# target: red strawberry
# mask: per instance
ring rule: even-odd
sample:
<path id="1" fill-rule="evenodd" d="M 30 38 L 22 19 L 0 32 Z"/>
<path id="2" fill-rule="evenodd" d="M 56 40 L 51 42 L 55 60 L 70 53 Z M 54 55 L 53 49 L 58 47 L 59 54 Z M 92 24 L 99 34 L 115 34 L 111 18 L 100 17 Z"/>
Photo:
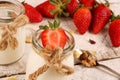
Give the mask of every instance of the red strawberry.
<path id="1" fill-rule="evenodd" d="M 54 18 L 54 14 L 50 14 L 52 13 L 50 12 L 56 8 L 56 6 L 52 4 L 48 1 L 47 1 L 43 2 L 44 3 L 37 5 L 39 6 L 36 6 L 37 11 L 39 11 L 43 16 L 51 18 Z"/>
<path id="2" fill-rule="evenodd" d="M 56 21 L 53 23 L 49 22 L 50 25 L 49 26 L 51 28 L 47 29 L 46 29 L 42 32 L 40 38 L 41 36 L 42 43 L 44 47 L 47 45 L 49 45 L 53 50 L 55 47 L 59 47 L 64 48 L 65 45 L 67 40 L 67 36 L 64 30 L 60 28 L 57 27 L 59 27 L 59 23 L 56 22 Z M 40 28 L 45 27 L 43 28 L 47 27 L 47 26 L 43 27 L 45 26 L 41 26 Z"/>
<path id="3" fill-rule="evenodd" d="M 26 3 L 23 4 L 25 8 L 25 12 L 28 17 L 31 23 L 32 22 L 41 22 L 43 18 L 41 14 L 32 6 Z"/>
<path id="4" fill-rule="evenodd" d="M 90 25 L 92 17 L 91 13 L 89 9 L 84 7 L 85 8 L 80 8 L 74 13 L 73 18 L 74 23 L 76 26 L 80 34 L 84 34 L 88 29 Z"/>
<path id="5" fill-rule="evenodd" d="M 80 4 L 84 4 L 84 7 L 93 7 L 95 5 L 96 1 L 97 0 L 80 0 Z"/>
<path id="6" fill-rule="evenodd" d="M 113 21 L 110 23 L 109 31 L 109 35 L 112 43 L 114 47 L 119 47 L 120 45 L 120 19 L 117 19 Z"/>
<path id="7" fill-rule="evenodd" d="M 79 2 L 76 0 L 71 0 L 71 2 L 70 3 L 66 5 L 66 11 L 72 16 L 78 7 Z"/>
<path id="8" fill-rule="evenodd" d="M 44 16 L 49 18 L 53 18 L 57 16 L 57 17 L 62 16 L 62 15 L 67 17 L 68 15 L 69 17 L 68 13 L 65 13 L 64 11 L 65 5 L 66 7 L 65 3 L 61 2 L 63 1 L 57 0 L 50 0 L 46 1 L 44 3 L 40 4 L 37 6 L 36 7 L 37 10 Z M 67 3 L 67 2 L 66 1 L 66 3 Z"/>
<path id="9" fill-rule="evenodd" d="M 108 22 L 111 16 L 111 11 L 108 7 L 101 3 L 101 4 L 98 5 L 98 7 L 96 7 L 93 14 L 93 18 L 92 29 L 93 33 L 97 34 L 98 33 L 103 29 Z"/>

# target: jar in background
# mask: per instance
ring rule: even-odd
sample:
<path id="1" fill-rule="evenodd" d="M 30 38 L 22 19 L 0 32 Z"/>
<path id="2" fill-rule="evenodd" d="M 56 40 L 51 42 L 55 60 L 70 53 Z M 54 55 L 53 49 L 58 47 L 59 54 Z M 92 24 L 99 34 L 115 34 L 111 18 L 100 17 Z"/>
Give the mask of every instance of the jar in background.
<path id="1" fill-rule="evenodd" d="M 39 30 L 34 33 L 36 34 L 33 34 L 32 42 L 33 46 L 33 50 L 30 52 L 27 63 L 26 74 L 26 80 L 30 80 L 29 77 L 29 75 L 33 73 L 46 63 L 47 62 L 43 59 L 44 58 L 36 53 L 36 52 L 40 53 L 38 52 L 43 48 L 40 37 L 41 33 L 42 30 Z M 67 42 L 63 51 L 63 54 L 67 54 L 71 53 L 70 55 L 65 58 L 62 62 L 64 64 L 72 68 L 73 70 L 74 68 L 74 60 L 73 56 L 72 51 L 75 45 L 73 36 L 67 31 L 65 31 L 66 35 L 68 36 L 67 41 Z M 36 80 L 72 80 L 73 75 L 72 74 L 70 75 L 62 75 L 58 73 L 57 73 L 55 69 L 50 67 L 47 71 L 42 74 L 39 75 Z"/>
<path id="2" fill-rule="evenodd" d="M 20 59 L 23 55 L 24 54 L 25 40 L 25 30 L 23 26 L 27 23 L 28 23 L 28 18 L 24 15 L 25 11 L 24 12 L 24 7 L 21 3 L 16 0 L 0 0 L 0 65 L 4 65 L 13 63 Z"/>

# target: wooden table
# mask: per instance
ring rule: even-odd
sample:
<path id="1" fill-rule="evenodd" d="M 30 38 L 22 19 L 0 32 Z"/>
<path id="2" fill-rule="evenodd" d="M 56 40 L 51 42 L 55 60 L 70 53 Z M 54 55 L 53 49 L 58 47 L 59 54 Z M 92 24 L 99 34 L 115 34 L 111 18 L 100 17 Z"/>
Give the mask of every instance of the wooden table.
<path id="1" fill-rule="evenodd" d="M 75 49 L 93 50 L 97 52 L 96 56 L 98 60 L 111 58 L 120 57 L 120 47 L 118 48 L 116 48 L 112 47 L 112 46 L 108 33 L 109 24 L 107 25 L 106 26 L 100 33 L 96 35 L 89 32 L 89 31 L 84 34 L 85 35 L 80 35 L 76 30 L 76 28 L 71 18 L 61 18 L 61 24 L 62 28 L 63 28 L 71 32 L 74 37 L 76 45 L 75 44 Z M 77 65 L 79 66 L 75 66 L 75 71 L 73 80 L 119 80 L 119 79 L 109 73 L 104 71 L 104 70 L 99 69 L 99 67 L 89 68 L 83 67 L 85 66 Z M 0 75 L 5 74 L 7 74 L 7 71 L 9 71 L 8 73 L 12 74 L 14 72 L 17 75 L 10 76 L 18 79 L 16 80 L 25 80 L 25 69 L 27 60 L 30 50 L 32 50 L 31 45 L 32 44 L 26 44 L 26 48 L 24 57 L 21 60 L 14 64 L 7 66 L 0 66 Z M 118 59 L 113 59 L 100 62 L 101 63 L 106 65 L 120 73 L 120 68 L 119 70 L 120 62 L 120 58 L 116 58 Z M 27 35 L 31 34 L 30 32 L 30 28 L 31 29 L 37 30 L 42 23 L 42 25 L 47 24 L 47 22 L 48 20 L 52 21 L 52 19 L 49 19 L 44 18 L 44 20 L 42 22 L 34 24 L 30 24 L 26 25 L 26 31 Z M 120 14 L 120 9 L 119 5 L 120 1 L 118 0 L 108 0 L 111 1 L 111 5 L 110 7 L 116 15 Z M 43 0 L 25 0 L 29 3 L 34 6 L 36 6 L 38 3 L 40 1 L 42 2 Z M 95 41 L 97 43 L 95 44 L 90 44 L 89 41 L 90 39 Z M 2 77 L 4 78 L 0 78 L 0 80 L 6 80 L 9 78 L 7 77 Z M 15 71 L 12 72 L 12 70 L 13 70 Z M 23 0 L 18 0 L 21 1 Z M 22 74 L 17 74 L 20 73 Z"/>

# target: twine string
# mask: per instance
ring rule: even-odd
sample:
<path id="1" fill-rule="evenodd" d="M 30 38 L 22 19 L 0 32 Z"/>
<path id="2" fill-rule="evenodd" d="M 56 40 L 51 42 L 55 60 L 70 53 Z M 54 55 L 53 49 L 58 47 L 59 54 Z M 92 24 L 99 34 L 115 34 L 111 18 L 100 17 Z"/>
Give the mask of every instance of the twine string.
<path id="1" fill-rule="evenodd" d="M 63 49 L 59 48 L 57 48 L 53 50 L 49 47 L 48 46 L 40 50 L 40 52 L 38 53 L 37 54 L 45 59 L 46 62 L 47 63 L 42 66 L 37 70 L 31 74 L 29 76 L 29 80 L 36 80 L 39 75 L 44 73 L 45 72 L 50 68 L 52 67 L 53 68 L 57 71 L 56 72 L 62 75 L 69 75 L 73 73 L 74 71 L 74 69 L 69 66 L 66 65 L 62 63 L 63 60 L 70 55 L 72 54 L 70 53 L 63 54 Z"/>

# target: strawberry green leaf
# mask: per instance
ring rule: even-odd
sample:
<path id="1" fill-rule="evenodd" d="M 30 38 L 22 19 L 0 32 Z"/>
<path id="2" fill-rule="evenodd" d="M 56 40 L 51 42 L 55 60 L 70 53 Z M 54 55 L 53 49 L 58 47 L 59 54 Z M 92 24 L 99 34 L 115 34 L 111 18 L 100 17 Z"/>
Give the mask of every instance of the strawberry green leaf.
<path id="1" fill-rule="evenodd" d="M 60 25 L 60 21 L 58 19 L 57 21 L 57 25 L 59 28 Z"/>
<path id="2" fill-rule="evenodd" d="M 65 10 L 66 8 L 66 4 L 63 4 L 62 9 Z"/>
<path id="3" fill-rule="evenodd" d="M 59 0 L 58 1 L 58 3 L 61 3 L 63 1 Z"/>
<path id="4" fill-rule="evenodd" d="M 69 15 L 69 13 L 63 12 L 61 13 L 66 17 L 70 16 Z"/>
<path id="5" fill-rule="evenodd" d="M 55 0 L 49 0 L 49 1 L 51 4 L 56 5 L 57 3 L 57 1 Z"/>
<path id="6" fill-rule="evenodd" d="M 57 21 L 56 20 L 52 23 L 54 24 L 54 28 L 55 28 L 59 27 Z"/>
<path id="7" fill-rule="evenodd" d="M 54 9 L 50 11 L 51 12 L 49 13 L 54 15 L 57 11 L 58 10 Z"/>
<path id="8" fill-rule="evenodd" d="M 54 22 L 52 22 L 48 21 L 48 27 L 47 25 L 43 26 L 40 25 L 39 28 L 44 30 L 47 29 L 55 29 L 59 27 L 60 25 L 60 21 L 57 19 L 55 19 Z"/>
<path id="9" fill-rule="evenodd" d="M 116 20 L 115 19 L 115 15 L 113 11 L 111 11 L 112 15 L 110 19 L 110 21 Z"/>
<path id="10" fill-rule="evenodd" d="M 42 30 L 48 29 L 50 28 L 46 25 L 44 26 L 40 25 L 39 28 Z"/>
<path id="11" fill-rule="evenodd" d="M 53 11 L 52 9 L 50 13 L 54 15 L 56 16 L 54 17 L 59 17 L 63 15 L 63 16 L 68 17 L 69 15 L 63 11 L 66 9 L 66 5 L 70 3 L 72 1 L 70 0 L 66 0 L 64 3 L 63 0 L 49 0 L 50 2 L 51 3 L 55 5 L 56 7 Z"/>
<path id="12" fill-rule="evenodd" d="M 108 8 L 110 5 L 109 1 L 105 0 L 105 4 Z"/>
<path id="13" fill-rule="evenodd" d="M 85 7 L 84 6 L 84 4 L 78 4 L 79 8 Z"/>
<path id="14" fill-rule="evenodd" d="M 116 19 L 120 19 L 120 15 L 115 16 L 114 12 L 111 10 L 112 15 L 110 19 L 111 22 L 115 20 Z"/>
<path id="15" fill-rule="evenodd" d="M 110 21 L 111 19 L 111 22 L 115 20 L 116 19 L 120 19 L 120 15 L 115 16 L 113 15 L 112 14 Z"/>
<path id="16" fill-rule="evenodd" d="M 25 0 L 20 3 L 25 4 Z"/>
<path id="17" fill-rule="evenodd" d="M 49 20 L 48 22 L 49 26 L 52 30 L 54 27 L 53 22 L 52 24 Z"/>
<path id="18" fill-rule="evenodd" d="M 54 24 L 54 28 L 56 28 L 57 23 L 56 20 L 52 23 Z"/>
<path id="19" fill-rule="evenodd" d="M 70 0 L 66 0 L 66 2 L 64 2 L 64 5 L 66 5 L 70 3 L 72 1 Z"/>

